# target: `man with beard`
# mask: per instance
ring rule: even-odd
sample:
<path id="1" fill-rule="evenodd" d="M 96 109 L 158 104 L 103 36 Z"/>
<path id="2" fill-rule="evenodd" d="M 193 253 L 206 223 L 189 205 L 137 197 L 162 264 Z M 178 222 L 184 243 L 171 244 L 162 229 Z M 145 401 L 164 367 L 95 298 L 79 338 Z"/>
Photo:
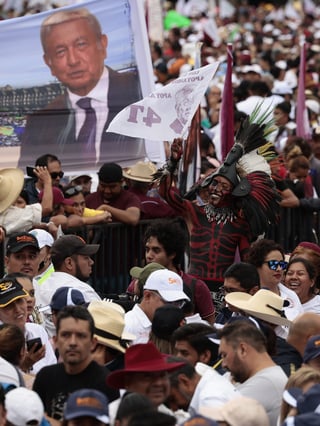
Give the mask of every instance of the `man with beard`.
<path id="1" fill-rule="evenodd" d="M 253 324 L 250 324 L 246 321 L 239 320 L 228 324 L 218 333 L 221 340 L 219 350 L 222 360 L 222 367 L 230 371 L 233 381 L 239 384 L 236 389 L 244 396 L 255 399 L 263 405 L 269 418 L 270 426 L 275 426 L 280 412 L 282 394 L 287 381 L 287 377 L 280 366 L 275 364 L 267 352 L 265 335 Z"/>
<path id="2" fill-rule="evenodd" d="M 100 246 L 95 244 L 87 244 L 81 237 L 74 235 L 64 235 L 57 239 L 54 243 L 51 250 L 51 258 L 55 270 L 45 282 L 40 286 L 36 286 L 36 304 L 40 307 L 49 307 L 51 299 L 56 290 L 61 287 L 71 287 L 79 290 L 83 295 L 86 303 L 96 300 L 102 300 L 96 292 L 87 282 L 91 274 L 94 262 L 91 258 L 92 255 L 96 254 Z M 55 334 L 55 325 L 46 317 L 46 330 L 51 338 Z"/>
<path id="3" fill-rule="evenodd" d="M 45 411 L 48 416 L 58 421 L 62 421 L 64 407 L 69 395 L 73 392 L 84 388 L 97 390 L 103 393 L 107 397 L 110 402 L 118 398 L 119 392 L 109 387 L 106 382 L 109 371 L 106 367 L 98 365 L 92 358 L 92 352 L 96 342 L 94 335 L 95 326 L 93 318 L 86 308 L 82 306 L 67 306 L 59 312 L 57 319 L 57 334 L 54 339 L 56 346 L 63 361 L 53 366 L 44 367 L 36 376 L 33 386 L 33 390 L 38 393 L 44 405 Z M 51 424 L 61 424 L 56 421 Z"/>
<path id="4" fill-rule="evenodd" d="M 123 184 L 124 180 L 123 176 L 122 169 L 117 163 L 104 163 L 101 167 L 98 173 L 99 181 L 97 191 L 91 194 L 86 197 L 86 206 L 89 208 L 108 211 L 112 216 L 113 221 L 136 226 L 140 218 L 141 203 L 138 197 L 131 192 L 124 189 Z"/>
<path id="5" fill-rule="evenodd" d="M 268 229 L 269 225 L 276 221 L 279 209 L 278 196 L 270 175 L 270 169 L 264 158 L 256 150 L 267 142 L 265 132 L 269 125 L 264 117 L 260 123 L 252 123 L 249 118 L 244 123 L 232 148 L 222 165 L 198 185 L 207 190 L 207 196 L 204 205 L 200 206 L 181 196 L 172 186 L 176 168 L 183 152 L 181 139 L 174 139 L 171 148 L 171 157 L 164 167 L 157 172 L 157 177 L 160 181 L 159 194 L 185 219 L 190 235 L 190 264 L 188 270 L 190 274 L 204 281 L 208 286 L 215 301 L 216 311 L 220 311 L 223 295 L 218 292 L 224 281 L 223 273 L 234 262 L 238 251 L 241 259 L 243 259 L 252 241 Z M 255 126 L 254 132 L 250 133 L 251 127 Z M 241 177 L 238 170 L 241 169 Z"/>

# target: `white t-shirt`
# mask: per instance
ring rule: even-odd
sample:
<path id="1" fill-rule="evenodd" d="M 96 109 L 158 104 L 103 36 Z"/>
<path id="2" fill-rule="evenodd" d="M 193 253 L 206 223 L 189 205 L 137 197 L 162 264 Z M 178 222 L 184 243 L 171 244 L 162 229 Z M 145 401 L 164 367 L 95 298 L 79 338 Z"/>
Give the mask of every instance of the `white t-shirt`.
<path id="1" fill-rule="evenodd" d="M 201 362 L 196 365 L 196 370 L 201 372 L 201 378 L 197 385 L 188 409 L 191 416 L 199 412 L 200 407 L 217 407 L 238 396 L 239 394 L 235 387 L 228 379 L 221 375 L 211 368 L 205 368 Z"/>
<path id="2" fill-rule="evenodd" d="M 303 303 L 302 305 L 304 312 L 313 312 L 317 314 L 320 314 L 320 295 L 315 295 L 312 299 L 307 302 Z"/>
<path id="3" fill-rule="evenodd" d="M 137 303 L 130 312 L 129 310 L 125 315 L 125 323 L 124 332 L 129 332 L 136 336 L 136 339 L 131 343 L 133 344 L 144 343 L 148 343 L 152 324 L 147 316 Z"/>
<path id="4" fill-rule="evenodd" d="M 7 236 L 14 233 L 23 232 L 27 232 L 32 229 L 32 227 L 40 223 L 42 216 L 42 207 L 40 203 L 36 203 L 34 204 L 28 205 L 23 208 L 19 208 L 15 206 L 11 206 L 2 213 L 0 215 L 0 225 L 5 228 Z"/>
<path id="5" fill-rule="evenodd" d="M 292 290 L 283 285 L 284 284 L 279 283 L 278 288 L 280 292 L 280 296 L 285 300 L 289 301 L 289 306 L 285 307 L 284 310 L 286 317 L 292 322 L 296 317 L 304 312 L 304 311 L 299 298 L 296 293 Z M 275 329 L 275 333 L 280 337 L 287 339 L 289 329 L 285 326 L 277 326 Z"/>
<path id="6" fill-rule="evenodd" d="M 279 282 L 278 287 L 281 297 L 289 302 L 289 306 L 284 308 L 285 313 L 287 318 L 292 321 L 299 315 L 303 313 L 303 309 L 299 298 L 295 292 L 284 285 L 280 283 Z"/>
<path id="7" fill-rule="evenodd" d="M 44 328 L 41 325 L 29 322 L 25 323 L 25 335 L 26 341 L 39 337 L 41 338 L 41 342 L 46 348 L 44 357 L 34 364 L 31 370 L 31 374 L 37 374 L 42 367 L 58 363 L 53 349 L 48 337 L 48 335 Z"/>
<path id="8" fill-rule="evenodd" d="M 86 302 L 88 303 L 94 300 L 101 300 L 100 297 L 90 285 L 65 272 L 61 272 L 55 271 L 40 285 L 35 285 L 35 294 L 36 306 L 41 309 L 49 306 L 53 295 L 58 288 L 63 287 L 71 287 L 81 291 Z M 55 327 L 51 320 L 49 319 L 47 315 L 44 315 L 45 319 L 45 327 L 48 334 L 50 338 L 55 334 Z"/>

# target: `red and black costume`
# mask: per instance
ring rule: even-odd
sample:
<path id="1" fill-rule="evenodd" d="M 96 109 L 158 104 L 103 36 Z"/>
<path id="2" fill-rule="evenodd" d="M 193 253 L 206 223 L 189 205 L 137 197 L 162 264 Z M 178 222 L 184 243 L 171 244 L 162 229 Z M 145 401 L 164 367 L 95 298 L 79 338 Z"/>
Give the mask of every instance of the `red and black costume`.
<path id="1" fill-rule="evenodd" d="M 222 165 L 201 183 L 202 188 L 218 187 L 219 183 L 216 177 L 223 176 L 230 184 L 230 189 L 226 191 L 224 196 L 219 195 L 220 200 L 215 202 L 209 202 L 203 206 L 199 206 L 184 198 L 172 187 L 173 177 L 182 152 L 179 148 L 179 140 L 175 140 L 171 148 L 172 156 L 165 166 L 155 174 L 155 179 L 160 179 L 159 191 L 169 204 L 185 218 L 190 234 L 190 263 L 188 272 L 200 278 L 206 282 L 212 292 L 217 292 L 223 281 L 224 271 L 234 262 L 237 250 L 242 260 L 251 242 L 268 229 L 269 224 L 277 222 L 279 211 L 279 196 L 272 179 L 270 168 L 263 156 L 258 154 L 258 148 L 267 143 L 266 136 L 270 132 L 271 122 L 265 114 L 258 118 L 259 111 L 255 110 L 252 116 L 245 119 L 237 135 L 235 143 Z"/>
<path id="2" fill-rule="evenodd" d="M 189 230 L 190 238 L 190 262 L 188 272 L 206 282 L 211 292 L 216 292 L 223 282 L 223 273 L 234 261 L 236 250 L 239 249 L 240 256 L 242 258 L 250 244 L 250 239 L 251 232 L 247 222 L 242 218 L 237 216 L 236 210 L 229 206 L 215 208 L 217 215 L 216 219 L 208 217 L 205 206 L 199 206 L 188 200 L 183 198 L 176 190 L 172 188 L 172 174 L 168 174 L 166 179 L 161 180 L 159 191 L 166 200 L 186 221 Z"/>

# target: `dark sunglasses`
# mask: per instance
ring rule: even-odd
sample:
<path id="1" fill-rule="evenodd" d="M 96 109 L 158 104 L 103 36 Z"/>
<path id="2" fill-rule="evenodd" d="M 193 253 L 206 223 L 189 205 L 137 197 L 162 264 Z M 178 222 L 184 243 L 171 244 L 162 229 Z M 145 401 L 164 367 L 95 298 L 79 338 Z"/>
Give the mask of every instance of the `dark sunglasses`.
<path id="1" fill-rule="evenodd" d="M 64 195 L 68 197 L 79 194 L 82 190 L 83 189 L 81 185 L 77 185 L 72 187 L 71 187 L 64 191 Z"/>
<path id="2" fill-rule="evenodd" d="M 263 262 L 263 263 L 267 264 L 270 269 L 274 271 L 276 271 L 280 265 L 281 270 L 285 270 L 287 267 L 288 263 L 286 261 L 270 260 L 269 261 Z"/>
<path id="3" fill-rule="evenodd" d="M 53 179 L 57 179 L 58 177 L 63 178 L 64 174 L 64 172 L 62 171 L 60 172 L 54 172 L 50 173 L 51 178 Z"/>

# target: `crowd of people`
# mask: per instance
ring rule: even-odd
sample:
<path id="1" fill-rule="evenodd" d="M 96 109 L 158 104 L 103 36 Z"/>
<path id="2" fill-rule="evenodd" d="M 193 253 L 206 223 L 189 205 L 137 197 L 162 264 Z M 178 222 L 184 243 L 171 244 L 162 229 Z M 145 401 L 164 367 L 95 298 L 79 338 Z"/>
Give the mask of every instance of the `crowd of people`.
<path id="1" fill-rule="evenodd" d="M 201 107 L 201 174 L 187 194 L 179 192 L 177 170 L 184 157 L 184 142 L 177 138 L 168 146 L 166 163 L 159 168 L 150 161 L 139 161 L 124 169 L 115 162 L 105 162 L 97 170 L 98 186 L 92 190 L 92 175 L 77 174 L 64 181 L 63 160 L 53 153 L 41 155 L 25 172 L 18 168 L 0 170 L 0 237 L 5 249 L 5 274 L 0 282 L 0 426 L 53 425 L 93 425 L 136 426 L 149 425 L 310 426 L 320 424 L 320 248 L 313 235 L 311 212 L 320 208 L 319 56 L 320 46 L 319 8 L 310 1 L 305 14 L 289 1 L 276 5 L 241 2 L 241 7 L 231 9 L 232 14 L 224 17 L 222 8 L 213 27 L 210 2 L 189 0 L 163 3 L 165 17 L 185 17 L 185 28 L 169 27 L 162 41 L 150 41 L 150 49 L 157 85 L 165 85 L 195 65 L 189 47 L 195 40 L 203 42 L 202 59 L 204 63 L 220 59 L 222 66 L 208 88 Z M 133 228 L 143 219 L 150 219 L 143 236 L 144 263 L 122 272 L 131 276 L 125 299 L 100 292 L 89 283 L 93 265 L 101 246 L 95 241 L 87 241 L 69 230 L 79 227 L 117 222 Z M 234 45 L 234 100 L 235 144 L 225 158 L 221 157 L 219 123 L 222 98 L 226 44 L 230 40 Z M 298 242 L 289 254 L 281 244 L 264 236 L 270 224 L 277 223 L 280 206 L 305 209 L 311 239 Z M 303 34 L 308 44 L 306 94 L 311 139 L 296 136 L 296 110 L 299 56 L 298 41 Z M 58 6 L 50 2 L 7 2 L 3 8 L 6 18 L 23 14 L 33 7 L 31 13 Z M 258 123 L 251 118 L 266 107 L 269 111 Z"/>

